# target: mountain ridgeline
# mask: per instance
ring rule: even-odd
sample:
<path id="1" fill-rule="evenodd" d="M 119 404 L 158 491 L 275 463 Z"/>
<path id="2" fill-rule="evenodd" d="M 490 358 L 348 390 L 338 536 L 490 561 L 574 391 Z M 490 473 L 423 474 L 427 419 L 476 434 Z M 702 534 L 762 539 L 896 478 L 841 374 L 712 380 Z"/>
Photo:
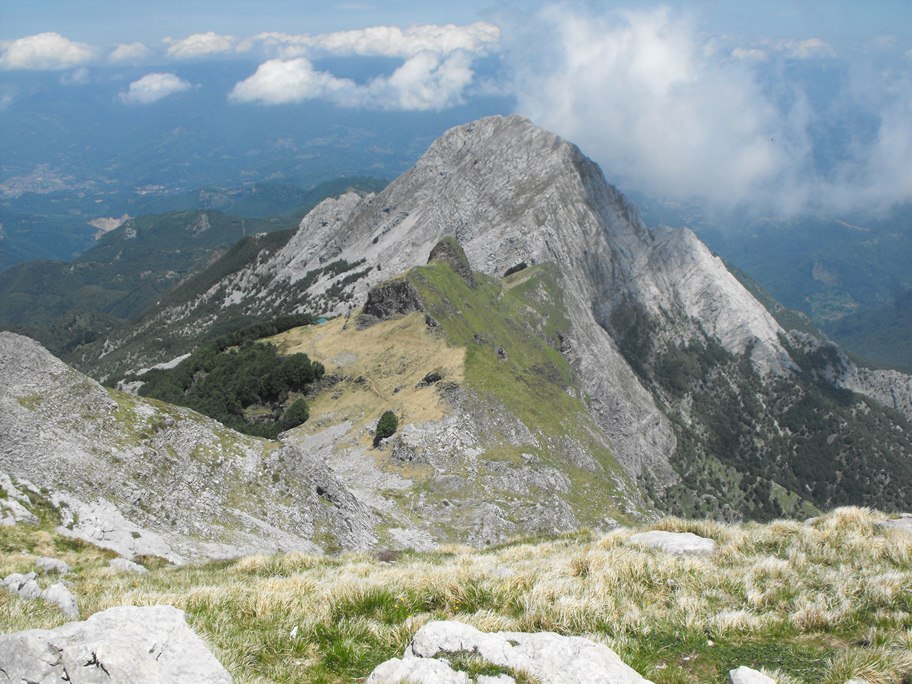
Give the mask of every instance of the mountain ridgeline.
<path id="1" fill-rule="evenodd" d="M 599 528 L 666 512 L 729 519 L 804 516 L 848 502 L 891 510 L 912 509 L 912 378 L 898 372 L 863 369 L 837 347 L 774 307 L 775 317 L 689 229 L 647 228 L 636 211 L 575 146 L 519 117 L 493 117 L 452 129 L 435 142 L 413 168 L 374 195 L 344 194 L 315 206 L 286 241 L 259 251 L 255 248 L 191 277 L 133 323 L 79 349 L 73 357 L 81 371 L 141 392 L 192 406 L 192 393 L 216 375 L 216 353 L 175 361 L 238 325 L 287 315 L 320 314 L 328 321 L 273 331 L 233 353 L 272 355 L 278 368 L 300 353 L 322 370 L 315 382 L 236 406 L 232 415 L 254 423 L 269 412 L 283 443 L 328 466 L 362 535 L 333 533 L 338 543 L 424 548 L 445 540 L 488 544 L 522 533 L 550 534 L 586 527 Z M 398 431 L 384 440 L 374 440 L 378 418 L 389 410 L 398 418 Z M 306 420 L 296 427 L 282 418 L 298 394 L 307 401 Z M 270 477 L 260 480 L 264 502 L 277 500 Z M 12 391 L 19 405 L 41 391 Z"/>

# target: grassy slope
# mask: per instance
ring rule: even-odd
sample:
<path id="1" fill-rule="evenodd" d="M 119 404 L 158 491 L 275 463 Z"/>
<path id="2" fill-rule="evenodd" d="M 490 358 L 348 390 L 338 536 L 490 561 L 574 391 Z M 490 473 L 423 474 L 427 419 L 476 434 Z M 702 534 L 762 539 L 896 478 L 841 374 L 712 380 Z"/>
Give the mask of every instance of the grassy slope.
<path id="1" fill-rule="evenodd" d="M 608 515 L 625 522 L 638 513 L 634 497 L 620 490 L 633 487 L 607 447 L 594 436 L 599 433 L 574 387 L 573 370 L 559 351 L 559 336 L 568 332 L 569 324 L 562 312 L 560 294 L 553 271 L 547 266 L 533 267 L 502 280 L 476 275 L 480 286 L 471 289 L 449 266 L 439 263 L 412 270 L 407 276 L 418 290 L 428 313 L 438 322 L 443 335 L 426 326 L 422 312 L 378 323 L 362 331 L 341 317 L 322 326 L 294 329 L 266 341 L 274 342 L 283 353 L 305 352 L 342 380 L 311 402 L 311 418 L 301 430 L 314 432 L 347 419 L 354 425 L 345 441 L 369 449 L 370 437 L 364 428 L 373 427 L 382 411 L 392 409 L 399 415 L 400 430 L 409 424 L 441 419 L 450 410 L 434 387 L 416 387 L 428 372 L 439 372 L 445 382 L 456 382 L 479 397 L 482 409 L 517 417 L 535 436 L 539 444 L 513 445 L 507 435 L 497 435 L 483 446 L 482 460 L 522 464 L 521 454 L 531 454 L 564 473 L 572 481 L 568 500 L 583 525 L 599 525 Z M 581 448 L 605 469 L 600 474 L 575 466 L 567 452 Z M 412 466 L 407 475 L 424 495 L 432 498 L 444 495 L 421 487 L 431 473 Z M 381 467 L 401 470 L 401 464 L 392 465 L 388 455 L 376 451 L 375 459 Z"/>
<path id="2" fill-rule="evenodd" d="M 400 655 L 417 629 L 432 619 L 457 619 L 486 630 L 549 631 L 590 637 L 613 647 L 626 662 L 657 684 L 723 682 L 728 669 L 743 665 L 780 671 L 780 682 L 839 684 L 854 676 L 871 682 L 900 684 L 912 676 L 912 535 L 880 526 L 885 516 L 861 509 L 839 509 L 806 524 L 780 521 L 767 525 L 732 526 L 667 518 L 652 527 L 698 533 L 716 540 L 719 548 L 708 560 L 677 558 L 629 544 L 629 528 L 598 537 L 582 534 L 533 543 L 519 541 L 483 550 L 452 546 L 434 552 L 316 557 L 294 554 L 252 557 L 175 568 L 148 558 L 149 575 L 116 574 L 107 568 L 110 553 L 62 537 L 52 529 L 54 513 L 41 506 L 42 526 L 0 527 L 0 575 L 32 571 L 38 555 L 61 557 L 74 567 L 67 580 L 78 599 L 81 618 L 112 606 L 172 604 L 186 611 L 192 624 L 239 682 L 272 681 L 346 682 L 366 676 L 380 661 Z M 66 621 L 54 606 L 0 593 L 0 629 L 52 628 Z"/>
<path id="3" fill-rule="evenodd" d="M 449 266 L 439 263 L 413 270 L 409 277 L 418 290 L 428 311 L 439 323 L 451 344 L 466 347 L 466 385 L 479 394 L 501 404 L 535 434 L 542 446 L 526 445 L 520 450 L 533 454 L 564 472 L 571 480 L 571 503 L 577 516 L 586 524 L 594 524 L 610 514 L 624 520 L 637 509 L 618 510 L 619 488 L 627 485 L 627 476 L 605 444 L 594 437 L 598 432 L 575 386 L 573 368 L 559 351 L 560 337 L 569 334 L 569 322 L 565 317 L 556 274 L 551 266 L 544 264 L 521 271 L 502 280 L 475 274 L 479 286 L 470 289 Z M 562 452 L 570 442 L 581 447 L 604 468 L 605 474 L 595 474 L 572 465 Z M 506 446 L 504 456 L 518 456 L 519 450 Z"/>

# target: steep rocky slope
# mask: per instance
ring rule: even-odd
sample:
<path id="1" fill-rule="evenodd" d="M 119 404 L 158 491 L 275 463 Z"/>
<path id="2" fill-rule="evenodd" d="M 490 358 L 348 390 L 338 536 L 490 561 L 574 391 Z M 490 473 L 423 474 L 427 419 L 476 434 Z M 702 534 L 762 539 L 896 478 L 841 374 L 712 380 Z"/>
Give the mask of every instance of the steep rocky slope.
<path id="1" fill-rule="evenodd" d="M 472 270 L 498 277 L 519 263 L 553 267 L 567 326 L 558 341 L 590 418 L 628 475 L 682 512 L 765 516 L 846 502 L 902 507 L 908 496 L 890 493 L 911 483 L 908 403 L 908 379 L 900 374 L 871 377 L 819 340 L 790 335 L 689 230 L 660 227 L 650 231 L 618 191 L 606 183 L 600 170 L 573 145 L 519 117 L 493 117 L 452 129 L 434 143 L 414 167 L 378 194 L 364 198 L 349 194 L 316 206 L 284 248 L 224 277 L 201 294 L 158 310 L 126 335 L 108 340 L 106 351 L 135 344 L 133 358 L 104 354 L 83 364 L 99 376 L 116 376 L 135 366 L 165 360 L 163 350 L 156 359 L 142 353 L 142 340 L 167 329 L 173 355 L 188 348 L 200 333 L 231 312 L 265 316 L 299 310 L 336 314 L 354 311 L 375 284 L 423 263 L 443 237 L 453 238 L 464 250 Z M 807 496 L 806 488 L 820 470 L 829 484 Z"/>
<path id="2" fill-rule="evenodd" d="M 47 491 L 64 512 L 65 530 L 128 555 L 155 554 L 177 562 L 188 558 L 229 556 L 260 551 L 290 550 L 317 551 L 323 548 L 361 548 L 373 544 L 371 516 L 321 461 L 288 445 L 246 437 L 194 412 L 108 390 L 63 364 L 32 340 L 10 333 L 0 333 L 0 470 L 15 478 L 29 480 Z"/>

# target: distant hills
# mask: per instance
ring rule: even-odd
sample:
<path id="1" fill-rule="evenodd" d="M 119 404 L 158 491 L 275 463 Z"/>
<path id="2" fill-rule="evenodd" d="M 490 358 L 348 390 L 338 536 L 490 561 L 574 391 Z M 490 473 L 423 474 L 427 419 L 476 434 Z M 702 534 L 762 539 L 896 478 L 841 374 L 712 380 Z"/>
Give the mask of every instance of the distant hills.
<path id="1" fill-rule="evenodd" d="M 78 346 L 92 341 L 102 333 L 136 318 L 190 276 L 204 270 L 223 256 L 237 257 L 239 240 L 265 233 L 281 233 L 296 228 L 301 216 L 325 197 L 347 190 L 367 192 L 382 188 L 385 182 L 370 178 L 340 178 L 307 191 L 269 186 L 260 192 L 222 193 L 220 205 L 239 210 L 259 208 L 288 209 L 288 215 L 265 218 L 247 218 L 229 215 L 217 210 L 196 210 L 138 217 L 103 235 L 94 246 L 72 261 L 30 261 L 0 273 L 0 327 L 25 333 L 40 341 L 55 353 L 66 356 Z M 258 243 L 260 249 L 289 238 L 290 232 Z"/>

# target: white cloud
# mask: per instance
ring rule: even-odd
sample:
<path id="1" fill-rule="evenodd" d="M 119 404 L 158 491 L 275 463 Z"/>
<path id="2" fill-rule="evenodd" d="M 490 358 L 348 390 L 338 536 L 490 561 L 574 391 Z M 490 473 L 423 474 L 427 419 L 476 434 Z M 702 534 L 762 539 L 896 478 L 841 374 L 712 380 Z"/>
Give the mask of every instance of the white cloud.
<path id="1" fill-rule="evenodd" d="M 767 61 L 768 56 L 764 50 L 757 48 L 740 48 L 740 47 L 732 50 L 730 55 L 736 59 L 748 61 Z"/>
<path id="2" fill-rule="evenodd" d="M 483 22 L 477 22 L 466 26 L 448 25 L 421 25 L 404 28 L 393 26 L 378 26 L 355 30 L 315 35 L 296 35 L 274 32 L 259 34 L 240 43 L 237 49 L 245 51 L 257 46 L 283 58 L 324 54 L 337 55 L 381 56 L 409 58 L 425 51 L 446 54 L 461 51 L 485 55 L 497 46 L 500 36 L 500 29 L 495 25 Z"/>
<path id="3" fill-rule="evenodd" d="M 49 32 L 30 36 L 11 41 L 4 41 L 0 46 L 0 68 L 10 70 L 22 69 L 27 70 L 60 70 L 72 68 L 90 61 L 94 56 L 94 49 L 86 44 L 74 42 L 55 32 Z"/>
<path id="4" fill-rule="evenodd" d="M 236 84 L 229 97 L 236 102 L 256 102 L 270 105 L 295 103 L 310 99 L 324 99 L 345 107 L 358 107 L 397 110 L 438 110 L 460 103 L 463 91 L 472 81 L 471 57 L 467 53 L 457 52 L 445 57 L 431 52 L 422 52 L 408 59 L 389 76 L 380 76 L 365 84 L 359 84 L 350 79 L 337 77 L 328 72 L 315 70 L 310 60 L 301 57 L 289 60 L 270 60 L 260 65 L 252 76 Z"/>
<path id="5" fill-rule="evenodd" d="M 316 71 L 307 59 L 299 58 L 291 60 L 270 60 L 260 65 L 252 76 L 236 84 L 229 96 L 232 100 L 239 102 L 257 102 L 271 105 L 293 103 L 331 96 L 334 92 L 355 88 L 355 83 L 347 79 L 339 79 L 326 72 Z"/>
<path id="6" fill-rule="evenodd" d="M 178 41 L 169 37 L 162 40 L 169 45 L 166 51 L 167 56 L 176 59 L 189 59 L 217 54 L 231 51 L 236 43 L 234 37 L 221 35 L 211 32 L 194 34 Z"/>
<path id="7" fill-rule="evenodd" d="M 563 5 L 560 11 L 545 9 L 538 20 L 557 31 L 552 45 L 536 41 L 529 47 L 539 55 L 531 62 L 525 54 L 513 56 L 518 74 L 518 111 L 578 144 L 604 166 L 607 173 L 620 175 L 631 187 L 661 195 L 704 196 L 725 204 L 739 201 L 774 179 L 782 163 L 782 146 L 770 140 L 784 138 L 774 109 L 767 104 L 739 62 L 720 64 L 707 60 L 687 22 L 675 21 L 667 10 L 602 17 L 569 13 Z"/>
<path id="8" fill-rule="evenodd" d="M 174 94 L 190 89 L 191 84 L 172 73 L 151 73 L 129 84 L 128 91 L 120 93 L 119 98 L 124 104 L 149 104 Z"/>
<path id="9" fill-rule="evenodd" d="M 151 51 L 147 46 L 140 42 L 135 42 L 131 43 L 124 43 L 118 44 L 108 57 L 108 60 L 113 63 L 129 63 L 141 61 L 150 55 Z"/>
<path id="10" fill-rule="evenodd" d="M 817 91 L 813 68 L 792 73 L 783 67 L 783 61 L 836 56 L 835 50 L 820 39 L 735 46 L 727 36 L 708 37 L 694 30 L 687 19 L 667 10 L 597 14 L 563 4 L 542 9 L 527 23 L 505 33 L 505 59 L 513 73 L 518 112 L 575 142 L 624 188 L 662 197 L 697 198 L 725 208 L 745 203 L 759 210 L 792 213 L 810 209 L 861 209 L 878 211 L 912 198 L 912 71 L 851 68 L 844 59 L 838 63 L 847 76 L 825 99 Z"/>

